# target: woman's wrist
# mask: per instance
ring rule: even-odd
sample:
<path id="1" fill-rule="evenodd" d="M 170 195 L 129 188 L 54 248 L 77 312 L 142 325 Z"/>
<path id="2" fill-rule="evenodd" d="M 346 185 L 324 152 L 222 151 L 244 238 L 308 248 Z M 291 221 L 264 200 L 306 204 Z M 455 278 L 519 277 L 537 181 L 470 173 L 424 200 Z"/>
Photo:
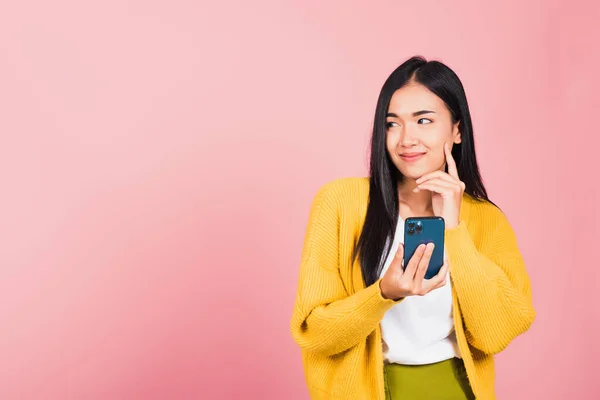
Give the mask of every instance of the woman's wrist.
<path id="1" fill-rule="evenodd" d="M 379 282 L 379 289 L 382 297 L 387 300 L 389 298 L 385 292 L 382 286 L 383 280 L 382 278 Z"/>
<path id="2" fill-rule="evenodd" d="M 386 293 L 383 287 L 383 280 L 382 278 L 379 282 L 379 287 L 382 298 L 386 299 L 387 300 L 398 301 L 402 299 L 402 297 L 396 298 L 394 298 Z"/>
<path id="3" fill-rule="evenodd" d="M 459 220 L 453 220 L 455 221 L 449 220 L 445 220 L 445 229 L 448 230 L 456 229 L 459 226 L 460 222 Z"/>

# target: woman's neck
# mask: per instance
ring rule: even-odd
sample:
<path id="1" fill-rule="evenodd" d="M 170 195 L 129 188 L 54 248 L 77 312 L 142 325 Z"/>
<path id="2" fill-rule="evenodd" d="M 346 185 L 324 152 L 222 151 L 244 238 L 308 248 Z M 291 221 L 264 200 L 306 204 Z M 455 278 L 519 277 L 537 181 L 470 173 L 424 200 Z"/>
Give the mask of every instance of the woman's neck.
<path id="1" fill-rule="evenodd" d="M 423 190 L 416 193 L 412 191 L 417 187 L 416 181 L 405 177 L 402 182 L 398 185 L 398 189 L 400 213 L 403 219 L 413 216 L 426 216 L 433 215 L 431 192 L 427 190 Z"/>

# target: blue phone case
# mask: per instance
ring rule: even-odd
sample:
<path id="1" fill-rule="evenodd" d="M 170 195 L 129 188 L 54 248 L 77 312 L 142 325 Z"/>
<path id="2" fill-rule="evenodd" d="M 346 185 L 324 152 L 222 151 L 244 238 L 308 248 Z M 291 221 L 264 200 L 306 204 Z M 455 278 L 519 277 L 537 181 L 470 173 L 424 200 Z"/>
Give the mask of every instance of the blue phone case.
<path id="1" fill-rule="evenodd" d="M 432 241 L 435 246 L 427 271 L 425 275 L 425 279 L 429 279 L 435 276 L 439 271 L 443 265 L 444 259 L 444 245 L 445 223 L 442 217 L 410 217 L 405 220 L 404 229 L 404 266 L 406 266 L 420 244 L 426 244 Z"/>

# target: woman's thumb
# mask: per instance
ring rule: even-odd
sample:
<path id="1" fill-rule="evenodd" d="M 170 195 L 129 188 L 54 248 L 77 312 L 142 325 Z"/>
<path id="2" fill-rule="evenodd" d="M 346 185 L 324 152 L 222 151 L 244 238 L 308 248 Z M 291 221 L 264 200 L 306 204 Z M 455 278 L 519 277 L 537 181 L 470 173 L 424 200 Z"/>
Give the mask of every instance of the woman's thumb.
<path id="1" fill-rule="evenodd" d="M 404 247 L 402 243 L 400 243 L 396 252 L 393 260 L 391 264 L 391 268 L 396 269 L 394 270 L 402 269 L 403 260 L 404 252 Z"/>

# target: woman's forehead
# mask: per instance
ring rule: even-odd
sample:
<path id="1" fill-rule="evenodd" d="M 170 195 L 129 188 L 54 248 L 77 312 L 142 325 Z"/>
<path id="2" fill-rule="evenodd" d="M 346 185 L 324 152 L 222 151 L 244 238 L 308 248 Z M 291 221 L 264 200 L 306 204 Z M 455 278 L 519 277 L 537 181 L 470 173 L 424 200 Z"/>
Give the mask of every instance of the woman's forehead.
<path id="1" fill-rule="evenodd" d="M 390 112 L 400 115 L 404 114 L 411 115 L 416 112 L 424 110 L 429 110 L 437 112 L 441 112 L 445 108 L 442 100 L 436 95 L 423 86 L 418 84 L 409 84 L 395 91 L 395 92 L 392 96 L 388 110 Z"/>

